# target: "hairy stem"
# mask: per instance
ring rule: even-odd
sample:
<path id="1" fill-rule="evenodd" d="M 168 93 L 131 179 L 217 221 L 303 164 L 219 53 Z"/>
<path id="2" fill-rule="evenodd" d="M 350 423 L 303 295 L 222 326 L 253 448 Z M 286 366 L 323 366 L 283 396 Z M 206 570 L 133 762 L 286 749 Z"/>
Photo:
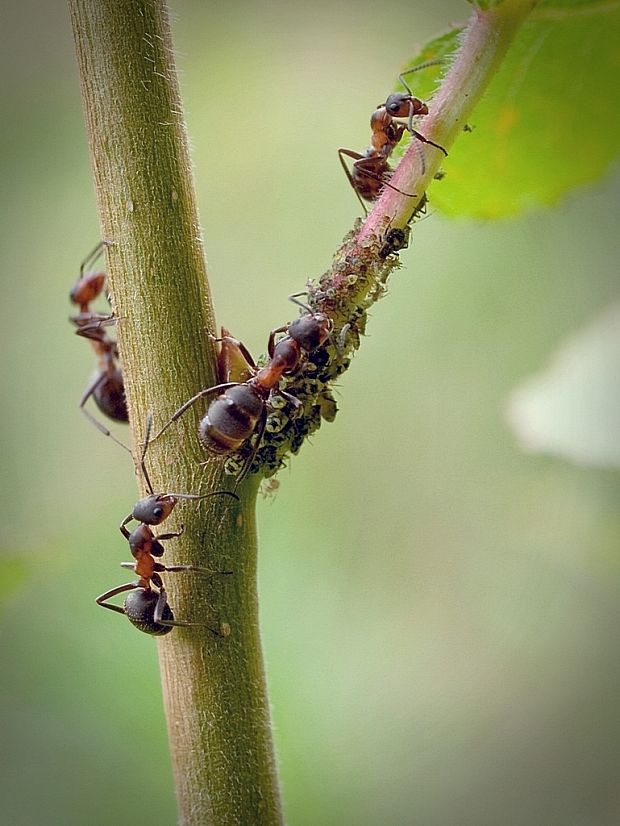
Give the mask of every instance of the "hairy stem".
<path id="1" fill-rule="evenodd" d="M 183 117 L 176 77 L 167 11 L 161 0 L 69 0 L 103 238 L 112 242 L 107 252 L 111 297 L 115 312 L 128 406 L 136 445 L 143 437 L 147 411 L 153 409 L 156 427 L 164 423 L 177 406 L 202 388 L 216 384 L 214 344 L 206 334 L 215 331 Z M 233 576 L 206 576 L 188 572 L 164 575 L 176 619 L 204 623 L 202 627 L 176 628 L 158 643 L 166 711 L 181 824 L 280 824 L 281 817 L 258 625 L 256 578 L 255 482 L 250 480 L 242 486 L 240 503 L 224 496 L 180 504 L 165 530 L 186 526 L 181 538 L 168 542 L 164 564 L 185 564 L 233 572 Z M 205 459 L 196 441 L 196 423 L 205 406 L 197 405 L 148 450 L 147 462 L 155 490 L 200 493 L 224 487 L 218 463 L 198 464 Z"/>

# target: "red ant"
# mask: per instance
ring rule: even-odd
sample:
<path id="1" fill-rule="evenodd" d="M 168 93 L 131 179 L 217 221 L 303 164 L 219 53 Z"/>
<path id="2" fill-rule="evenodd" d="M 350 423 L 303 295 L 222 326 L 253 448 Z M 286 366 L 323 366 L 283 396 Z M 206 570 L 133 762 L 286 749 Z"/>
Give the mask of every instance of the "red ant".
<path id="1" fill-rule="evenodd" d="M 200 399 L 219 391 L 219 395 L 210 404 L 206 414 L 200 422 L 198 433 L 201 442 L 205 449 L 213 453 L 224 455 L 234 453 L 255 433 L 256 437 L 253 449 L 244 464 L 237 478 L 237 486 L 246 475 L 257 452 L 267 423 L 269 397 L 276 391 L 298 409 L 303 405 L 296 397 L 279 388 L 279 383 L 283 376 L 289 376 L 297 372 L 303 362 L 313 350 L 323 345 L 331 335 L 333 323 L 325 314 L 314 312 L 294 296 L 290 296 L 290 300 L 307 310 L 306 314 L 285 325 L 271 331 L 268 344 L 269 361 L 264 367 L 258 368 L 250 353 L 242 343 L 229 337 L 224 338 L 226 345 L 237 349 L 245 359 L 252 375 L 244 382 L 225 382 L 202 390 L 186 402 L 177 410 L 154 438 L 158 438 L 167 428 Z M 275 336 L 282 332 L 287 334 L 276 343 Z"/>
<path id="2" fill-rule="evenodd" d="M 95 328 L 114 321 L 114 315 L 98 313 L 91 310 L 90 304 L 102 294 L 107 278 L 107 273 L 100 271 L 95 271 L 84 273 L 86 266 L 96 261 L 101 255 L 104 248 L 112 244 L 108 241 L 100 241 L 83 261 L 80 266 L 80 275 L 70 292 L 70 301 L 79 307 L 78 315 L 70 317 L 70 321 L 77 327 L 76 334 L 85 335 L 84 331 Z"/>
<path id="3" fill-rule="evenodd" d="M 112 589 L 97 597 L 96 603 L 107 609 L 126 615 L 130 622 L 140 630 L 151 635 L 160 636 L 167 634 L 175 627 L 197 627 L 205 624 L 176 620 L 168 602 L 167 594 L 160 573 L 194 571 L 208 575 L 218 574 L 231 575 L 233 571 L 217 571 L 189 565 L 166 566 L 155 560 L 165 554 L 162 542 L 180 536 L 183 532 L 183 526 L 180 531 L 155 535 L 150 526 L 157 526 L 169 517 L 179 500 L 199 500 L 218 495 L 228 495 L 238 499 L 235 493 L 228 491 L 220 491 L 204 494 L 154 493 L 145 465 L 145 455 L 148 448 L 152 417 L 149 413 L 145 441 L 140 464 L 149 495 L 136 503 L 132 511 L 120 524 L 120 531 L 127 540 L 135 561 L 122 563 L 120 567 L 133 569 L 140 579 Z M 107 602 L 111 597 L 129 591 L 122 607 Z M 131 533 L 126 526 L 132 519 L 140 523 Z"/>
<path id="4" fill-rule="evenodd" d="M 70 300 L 79 307 L 79 313 L 69 319 L 77 328 L 76 333 L 90 340 L 98 360 L 98 371 L 80 399 L 79 407 L 86 416 L 101 432 L 117 441 L 108 429 L 85 408 L 86 403 L 91 396 L 102 413 L 114 421 L 127 422 L 128 418 L 122 371 L 118 363 L 118 350 L 116 341 L 109 337 L 103 327 L 115 321 L 113 315 L 93 312 L 90 305 L 102 294 L 107 277 L 105 272 L 94 271 L 84 274 L 86 266 L 97 259 L 108 242 L 102 240 L 80 265 L 80 276 L 70 293 Z"/>
<path id="5" fill-rule="evenodd" d="M 371 145 L 363 155 L 351 150 L 340 148 L 338 154 L 345 173 L 366 213 L 367 209 L 361 198 L 372 202 L 377 199 L 383 187 L 387 186 L 409 197 L 416 197 L 399 189 L 388 183 L 394 171 L 387 161 L 406 130 L 419 141 L 436 147 L 447 156 L 446 150 L 440 145 L 426 138 L 419 132 L 413 128 L 413 117 L 428 114 L 428 107 L 423 101 L 414 97 L 403 76 L 438 63 L 440 61 L 428 61 L 401 74 L 398 78 L 408 92 L 391 94 L 384 104 L 379 104 L 371 118 Z M 354 160 L 352 172 L 347 166 L 344 160 L 344 154 Z M 398 124 L 394 118 L 407 118 L 407 124 Z"/>
<path id="6" fill-rule="evenodd" d="M 362 198 L 369 201 L 375 201 L 385 185 L 404 195 L 410 194 L 401 191 L 389 183 L 393 170 L 389 163 L 388 159 L 404 133 L 406 127 L 401 124 L 397 124 L 384 108 L 378 108 L 372 115 L 370 123 L 372 132 L 371 139 L 371 145 L 363 155 L 352 150 L 339 148 L 338 153 L 341 164 L 349 181 L 365 211 L 367 210 Z M 353 159 L 352 171 L 350 171 L 344 159 L 345 155 Z"/>

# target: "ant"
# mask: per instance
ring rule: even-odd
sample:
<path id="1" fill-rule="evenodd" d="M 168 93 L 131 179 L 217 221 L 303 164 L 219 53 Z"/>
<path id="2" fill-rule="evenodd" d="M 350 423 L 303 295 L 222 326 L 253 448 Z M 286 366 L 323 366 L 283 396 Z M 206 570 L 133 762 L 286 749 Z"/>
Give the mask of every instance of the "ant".
<path id="1" fill-rule="evenodd" d="M 107 277 L 106 273 L 97 271 L 84 273 L 86 266 L 97 260 L 103 249 L 111 243 L 102 240 L 80 265 L 80 277 L 71 290 L 69 299 L 79 307 L 79 314 L 70 317 L 70 321 L 77 327 L 76 333 L 90 341 L 98 360 L 98 369 L 93 379 L 81 397 L 79 407 L 86 416 L 101 432 L 117 441 L 108 429 L 85 408 L 88 399 L 92 396 L 99 410 L 110 419 L 121 422 L 128 422 L 128 415 L 125 397 L 123 376 L 118 361 L 119 355 L 116 341 L 108 336 L 103 327 L 115 321 L 114 315 L 93 312 L 90 305 L 102 294 Z"/>
<path id="2" fill-rule="evenodd" d="M 403 136 L 406 126 L 396 123 L 383 107 L 376 110 L 371 117 L 371 145 L 364 154 L 343 148 L 338 148 L 338 156 L 345 173 L 363 208 L 367 214 L 367 209 L 361 198 L 372 202 L 377 199 L 384 186 L 388 186 L 406 196 L 415 197 L 398 189 L 388 182 L 394 171 L 387 160 Z M 343 156 L 353 158 L 352 172 L 348 167 Z"/>
<path id="3" fill-rule="evenodd" d="M 76 334 L 85 335 L 84 331 L 115 321 L 113 315 L 98 313 L 91 310 L 90 304 L 102 294 L 107 278 L 107 273 L 100 271 L 93 271 L 85 274 L 84 271 L 89 264 L 96 262 L 105 248 L 112 244 L 108 241 L 100 241 L 83 261 L 80 266 L 80 275 L 70 292 L 70 301 L 79 307 L 79 314 L 70 317 L 70 321 L 77 327 Z"/>
<path id="4" fill-rule="evenodd" d="M 440 62 L 441 61 L 428 61 L 401 74 L 398 78 L 408 92 L 390 94 L 384 104 L 379 104 L 371 117 L 371 145 L 363 155 L 351 150 L 340 148 L 338 152 L 339 158 L 348 179 L 366 213 L 367 209 L 361 198 L 372 202 L 377 199 L 383 187 L 387 186 L 409 197 L 415 197 L 400 190 L 388 182 L 394 172 L 388 160 L 406 130 L 420 142 L 434 146 L 448 156 L 445 148 L 425 137 L 413 127 L 413 117 L 429 114 L 427 104 L 415 97 L 404 79 L 406 75 Z M 354 160 L 352 173 L 348 168 L 344 160 L 344 154 Z M 407 118 L 407 124 L 396 123 L 396 118 Z"/>
<path id="5" fill-rule="evenodd" d="M 204 494 L 154 493 L 145 465 L 145 456 L 148 448 L 152 417 L 149 412 L 145 440 L 140 462 L 140 466 L 150 495 L 136 503 L 132 511 L 121 523 L 120 530 L 127 541 L 135 561 L 121 563 L 121 567 L 132 569 L 140 579 L 112 589 L 97 597 L 96 603 L 107 609 L 126 615 L 130 622 L 141 631 L 154 636 L 161 636 L 170 632 L 173 627 L 197 627 L 205 624 L 176 620 L 168 602 L 167 593 L 160 573 L 194 571 L 208 575 L 218 574 L 231 575 L 233 571 L 216 571 L 189 565 L 166 566 L 156 561 L 165 551 L 162 542 L 180 536 L 184 530 L 155 535 L 151 528 L 160 524 L 169 517 L 179 500 L 199 500 L 218 495 L 229 495 L 238 500 L 237 494 L 229 491 L 220 491 Z M 111 597 L 129 591 L 122 607 L 107 602 Z M 131 533 L 126 526 L 132 519 L 140 523 Z M 214 634 L 219 635 L 217 631 L 212 630 Z"/>
<path id="6" fill-rule="evenodd" d="M 244 442 L 256 434 L 255 443 L 237 478 L 237 487 L 248 472 L 259 447 L 268 419 L 267 401 L 275 390 L 297 409 L 303 406 L 300 400 L 278 387 L 282 377 L 293 375 L 312 352 L 326 342 L 332 333 L 333 323 L 324 313 L 314 312 L 293 295 L 288 298 L 308 312 L 293 321 L 270 332 L 268 344 L 269 361 L 264 367 L 258 368 L 246 347 L 239 341 L 230 337 L 222 339 L 228 348 L 236 348 L 246 361 L 252 375 L 245 381 L 225 382 L 202 390 L 182 405 L 154 437 L 159 438 L 167 428 L 200 399 L 219 391 L 219 395 L 210 403 L 206 414 L 200 422 L 198 431 L 199 439 L 206 450 L 221 455 L 231 454 L 238 450 Z M 278 333 L 286 333 L 276 344 L 275 338 Z"/>

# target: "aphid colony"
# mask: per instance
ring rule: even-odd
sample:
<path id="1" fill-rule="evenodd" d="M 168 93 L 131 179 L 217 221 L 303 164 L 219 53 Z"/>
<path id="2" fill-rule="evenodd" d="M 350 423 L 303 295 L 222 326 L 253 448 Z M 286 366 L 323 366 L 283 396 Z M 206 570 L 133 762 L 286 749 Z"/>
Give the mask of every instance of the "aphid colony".
<path id="1" fill-rule="evenodd" d="M 268 477 L 281 467 L 285 450 L 296 453 L 307 436 L 319 427 L 322 418 L 331 422 L 338 411 L 329 386 L 349 366 L 349 353 L 356 348 L 364 331 L 367 307 L 384 289 L 389 270 L 398 265 L 396 254 L 408 244 L 409 229 L 387 227 L 378 245 L 369 250 L 383 276 L 378 278 L 370 295 L 342 317 L 334 289 L 309 285 L 306 304 L 298 299 L 303 292 L 289 297 L 302 311 L 296 319 L 269 332 L 266 357 L 257 365 L 245 346 L 223 329 L 219 340 L 218 384 L 201 390 L 182 404 L 152 437 L 153 414 L 149 414 L 139 467 L 150 495 L 139 501 L 119 526 L 135 561 L 121 564 L 133 570 L 138 579 L 109 590 L 95 600 L 101 606 L 125 615 L 139 630 L 157 637 L 168 633 L 176 626 L 189 627 L 204 624 L 175 619 L 161 573 L 193 571 L 206 576 L 233 574 L 185 565 L 167 566 L 157 561 L 164 553 L 163 542 L 180 536 L 183 530 L 156 535 L 152 529 L 167 520 L 180 500 L 196 501 L 221 494 L 237 499 L 236 489 L 248 474 L 260 471 Z M 91 305 L 103 294 L 107 278 L 103 271 L 87 271 L 111 242 L 100 242 L 80 266 L 80 275 L 69 296 L 79 311 L 69 318 L 78 335 L 89 340 L 97 359 L 97 370 L 79 401 L 80 410 L 103 433 L 128 450 L 85 406 L 91 396 L 100 412 L 115 422 L 128 422 L 122 373 L 116 341 L 105 330 L 117 321 L 113 313 L 96 312 Z M 225 471 L 235 478 L 234 490 L 206 494 L 154 493 L 144 462 L 150 443 L 161 436 L 193 405 L 212 397 L 198 426 L 198 439 L 206 452 L 226 457 Z M 346 149 L 338 149 L 339 159 L 360 202 L 376 200 L 384 186 L 394 188 L 389 182 L 393 171 L 387 161 L 406 130 L 419 141 L 446 151 L 413 128 L 413 118 L 429 113 L 426 104 L 414 97 L 401 75 L 407 93 L 390 95 L 371 117 L 371 147 L 362 155 Z M 367 271 L 367 264 L 347 257 L 342 268 L 343 283 L 354 285 L 357 271 Z M 123 606 L 108 602 L 112 597 L 127 593 Z M 354 158 L 352 173 L 342 156 Z M 132 532 L 126 526 L 133 519 L 139 524 Z"/>

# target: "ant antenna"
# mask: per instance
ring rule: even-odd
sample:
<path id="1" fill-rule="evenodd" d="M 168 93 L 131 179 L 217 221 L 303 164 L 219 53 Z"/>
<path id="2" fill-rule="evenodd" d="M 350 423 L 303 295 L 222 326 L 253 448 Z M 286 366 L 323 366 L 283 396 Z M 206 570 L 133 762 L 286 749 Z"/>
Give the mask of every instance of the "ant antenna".
<path id="1" fill-rule="evenodd" d="M 440 65 L 444 63 L 443 59 L 433 59 L 422 63 L 405 71 L 399 75 L 399 80 L 404 87 L 410 95 L 413 93 L 407 83 L 405 82 L 404 77 L 405 76 L 435 65 Z"/>
<path id="2" fill-rule="evenodd" d="M 308 291 L 300 291 L 302 292 L 295 293 L 288 296 L 289 301 L 290 301 L 303 309 L 310 314 L 313 314 L 313 310 L 311 309 L 309 305 L 299 300 L 299 296 L 308 296 Z"/>
<path id="3" fill-rule="evenodd" d="M 150 438 L 153 422 L 153 410 L 147 410 L 145 434 L 140 460 L 140 466 L 147 488 L 149 495 L 153 495 L 153 487 L 146 469 L 145 460 L 146 455 L 150 442 Z"/>
<path id="4" fill-rule="evenodd" d="M 150 443 L 150 436 L 153 424 L 153 410 L 147 411 L 145 434 L 140 461 L 140 467 L 150 496 L 154 496 L 154 490 L 150 478 L 146 469 L 145 459 Z M 167 496 L 183 500 L 200 500 L 214 496 L 221 495 L 227 495 L 232 497 L 238 501 L 239 499 L 235 491 L 222 490 L 203 494 L 171 493 L 166 493 Z"/>

